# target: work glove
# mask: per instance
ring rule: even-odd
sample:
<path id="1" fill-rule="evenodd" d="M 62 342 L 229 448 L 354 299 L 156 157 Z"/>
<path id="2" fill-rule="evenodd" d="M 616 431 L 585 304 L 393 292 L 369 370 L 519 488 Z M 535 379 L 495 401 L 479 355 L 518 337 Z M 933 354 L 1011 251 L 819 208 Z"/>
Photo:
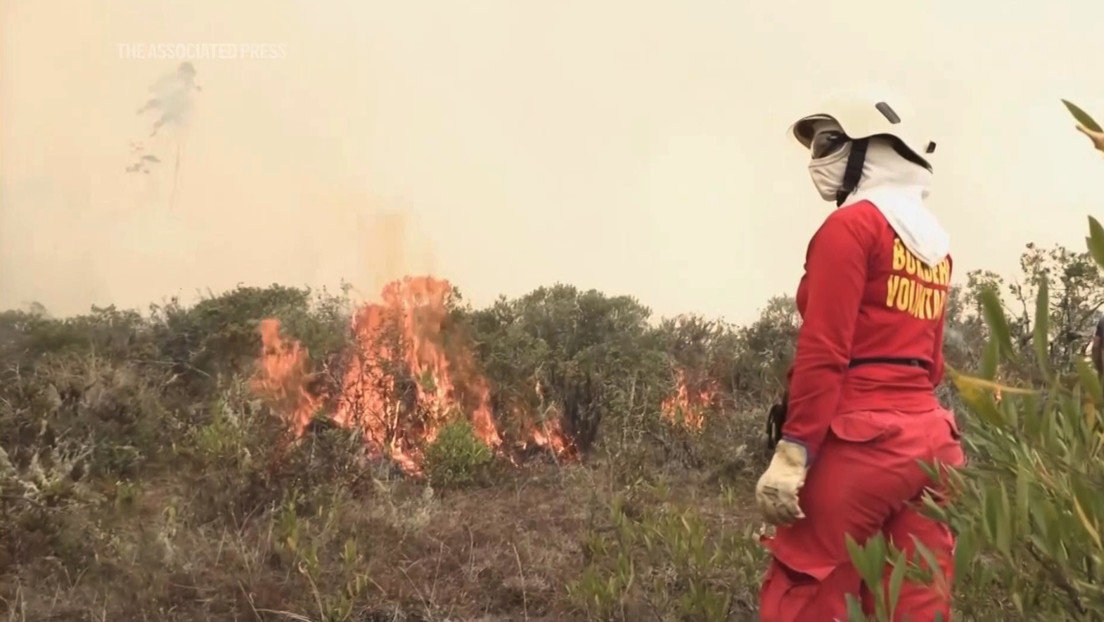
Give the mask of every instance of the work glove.
<path id="1" fill-rule="evenodd" d="M 806 479 L 807 451 L 802 445 L 781 439 L 777 444 L 769 466 L 759 479 L 756 486 L 756 501 L 761 514 L 767 522 L 773 525 L 785 525 L 805 517 L 798 503 L 798 493 Z"/>

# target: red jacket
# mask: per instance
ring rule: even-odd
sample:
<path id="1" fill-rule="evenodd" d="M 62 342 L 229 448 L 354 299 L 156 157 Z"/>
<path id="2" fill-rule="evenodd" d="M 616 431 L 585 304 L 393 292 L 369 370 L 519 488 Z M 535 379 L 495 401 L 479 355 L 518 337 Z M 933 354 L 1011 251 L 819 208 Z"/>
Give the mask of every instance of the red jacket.
<path id="1" fill-rule="evenodd" d="M 823 442 L 830 419 L 837 413 L 858 410 L 923 410 L 939 406 L 933 390 L 942 380 L 944 363 L 942 351 L 945 309 L 952 266 L 951 256 L 930 269 L 906 249 L 884 217 L 872 203 L 863 201 L 833 211 L 809 242 L 804 273 L 797 291 L 796 303 L 803 320 L 798 336 L 795 359 L 789 373 L 789 400 L 783 438 L 806 445 L 811 462 Z M 880 363 L 849 367 L 850 360 L 876 357 L 912 358 L 927 362 L 927 367 Z"/>

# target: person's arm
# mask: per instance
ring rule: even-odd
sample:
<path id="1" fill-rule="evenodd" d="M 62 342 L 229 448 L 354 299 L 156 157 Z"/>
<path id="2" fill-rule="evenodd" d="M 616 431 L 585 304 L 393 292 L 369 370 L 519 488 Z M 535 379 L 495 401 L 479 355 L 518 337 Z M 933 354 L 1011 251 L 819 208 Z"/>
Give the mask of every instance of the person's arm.
<path id="1" fill-rule="evenodd" d="M 867 248 L 870 242 L 859 230 L 859 224 L 846 212 L 837 211 L 832 214 L 813 237 L 807 256 L 805 277 L 807 297 L 803 323 L 799 331 L 789 390 L 788 414 L 782 432 L 783 439 L 805 446 L 810 464 L 815 457 L 826 434 L 830 420 L 837 410 L 843 377 L 850 361 L 853 335 L 867 278 Z"/>
<path id="2" fill-rule="evenodd" d="M 934 349 L 932 359 L 932 365 L 929 374 L 933 388 L 939 387 L 943 379 L 945 370 L 945 361 L 943 352 L 944 336 L 944 330 L 945 324 L 943 320 L 939 320 L 936 328 Z"/>
<path id="3" fill-rule="evenodd" d="M 930 376 L 933 387 L 938 387 L 944 378 L 945 368 L 944 341 L 947 299 L 945 298 L 950 294 L 948 286 L 948 291 L 944 294 L 943 307 L 940 311 L 940 316 L 937 320 L 934 348 L 932 359 L 932 366 L 930 370 Z M 953 270 L 953 265 L 952 261 L 948 256 L 948 279 Z"/>

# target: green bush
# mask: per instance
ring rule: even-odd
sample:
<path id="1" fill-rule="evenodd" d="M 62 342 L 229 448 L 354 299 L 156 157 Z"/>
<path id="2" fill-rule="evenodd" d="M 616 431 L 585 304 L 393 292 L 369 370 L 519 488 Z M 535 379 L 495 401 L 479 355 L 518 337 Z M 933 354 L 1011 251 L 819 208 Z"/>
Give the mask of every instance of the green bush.
<path id="1" fill-rule="evenodd" d="M 487 466 L 491 463 L 493 456 L 489 448 L 477 438 L 473 427 L 468 421 L 460 420 L 444 426 L 438 433 L 437 437 L 427 446 L 425 454 L 425 467 L 427 478 L 433 485 L 443 487 L 463 486 L 471 483 L 483 475 Z"/>

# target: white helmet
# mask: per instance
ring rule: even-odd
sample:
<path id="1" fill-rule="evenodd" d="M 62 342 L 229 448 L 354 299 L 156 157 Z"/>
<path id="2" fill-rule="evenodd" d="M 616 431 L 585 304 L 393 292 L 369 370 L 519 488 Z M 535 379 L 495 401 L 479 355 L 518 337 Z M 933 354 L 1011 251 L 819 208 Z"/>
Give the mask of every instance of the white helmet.
<path id="1" fill-rule="evenodd" d="M 856 189 L 861 177 L 869 139 L 876 136 L 888 136 L 892 147 L 902 158 L 932 171 L 931 156 L 936 146 L 914 120 L 911 107 L 903 97 L 881 88 L 868 88 L 832 96 L 824 100 L 815 112 L 800 119 L 789 128 L 789 133 L 806 149 L 813 149 L 816 121 L 833 121 L 845 135 L 833 141 L 838 145 L 840 138 L 850 141 L 851 147 L 844 174 L 836 193 L 836 205 L 842 205 L 848 196 Z"/>
<path id="2" fill-rule="evenodd" d="M 833 120 L 840 125 L 847 137 L 854 141 L 881 135 L 887 135 L 897 139 L 895 147 L 905 147 L 909 154 L 898 152 L 907 159 L 931 170 L 930 154 L 934 153 L 935 145 L 923 129 L 916 124 L 911 107 L 903 97 L 881 88 L 868 88 L 862 90 L 838 94 L 826 98 L 813 113 L 802 118 L 789 127 L 789 131 L 804 148 L 810 148 L 814 122 L 820 120 Z"/>

